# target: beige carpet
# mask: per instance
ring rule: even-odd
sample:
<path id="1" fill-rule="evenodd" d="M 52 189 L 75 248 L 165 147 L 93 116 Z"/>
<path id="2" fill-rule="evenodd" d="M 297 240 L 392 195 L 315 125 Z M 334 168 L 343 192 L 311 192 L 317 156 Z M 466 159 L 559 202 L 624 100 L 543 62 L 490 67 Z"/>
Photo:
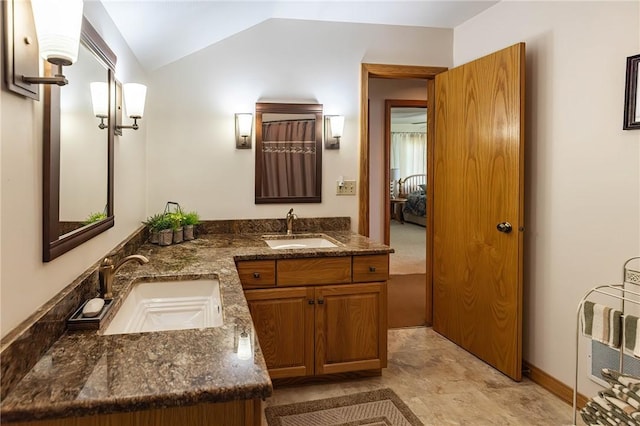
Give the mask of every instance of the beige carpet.
<path id="1" fill-rule="evenodd" d="M 410 223 L 401 224 L 394 220 L 390 222 L 390 246 L 394 248 L 395 252 L 390 255 L 390 275 L 426 273 L 426 228 Z"/>
<path id="2" fill-rule="evenodd" d="M 375 391 L 365 392 L 344 396 L 271 407 L 265 408 L 265 415 L 269 426 L 420 426 L 424 425 L 398 396 L 389 387 Z"/>
<path id="3" fill-rule="evenodd" d="M 405 275 L 391 275 L 387 285 L 388 292 L 387 296 L 388 306 L 388 328 L 395 328 L 421 326 L 425 325 L 426 321 L 426 274 L 409 274 Z"/>

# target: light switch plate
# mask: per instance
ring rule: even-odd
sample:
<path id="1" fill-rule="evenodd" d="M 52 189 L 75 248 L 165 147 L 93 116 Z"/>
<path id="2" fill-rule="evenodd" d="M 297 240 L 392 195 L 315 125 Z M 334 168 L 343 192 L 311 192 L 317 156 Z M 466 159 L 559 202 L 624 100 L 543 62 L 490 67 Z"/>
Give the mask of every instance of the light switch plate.
<path id="1" fill-rule="evenodd" d="M 336 181 L 336 195 L 355 195 L 356 193 L 356 181 L 354 180 L 344 180 L 342 186 L 340 186 L 340 181 Z"/>

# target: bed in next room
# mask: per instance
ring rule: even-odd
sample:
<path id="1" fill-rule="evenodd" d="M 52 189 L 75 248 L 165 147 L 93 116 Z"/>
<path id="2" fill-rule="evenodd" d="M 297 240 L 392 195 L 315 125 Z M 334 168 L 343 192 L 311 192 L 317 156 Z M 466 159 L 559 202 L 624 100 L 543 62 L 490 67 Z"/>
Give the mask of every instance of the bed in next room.
<path id="1" fill-rule="evenodd" d="M 422 226 L 426 226 L 426 187 L 425 174 L 413 174 L 399 180 L 399 198 L 403 198 L 407 200 L 402 207 L 402 212 L 404 221 L 414 223 Z"/>

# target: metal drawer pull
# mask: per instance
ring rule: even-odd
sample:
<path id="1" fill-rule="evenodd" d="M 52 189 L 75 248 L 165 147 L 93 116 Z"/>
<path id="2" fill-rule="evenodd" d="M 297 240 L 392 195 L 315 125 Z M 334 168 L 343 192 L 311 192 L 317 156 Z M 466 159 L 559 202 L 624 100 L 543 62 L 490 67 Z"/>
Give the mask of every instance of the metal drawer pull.
<path id="1" fill-rule="evenodd" d="M 318 304 L 322 305 L 323 303 L 324 305 L 324 299 L 318 299 Z"/>
<path id="2" fill-rule="evenodd" d="M 315 304 L 315 300 L 311 299 L 309 299 L 308 302 L 309 305 L 313 305 Z"/>
<path id="3" fill-rule="evenodd" d="M 259 272 L 255 272 L 254 271 L 253 276 L 255 279 L 259 279 L 261 275 L 260 274 Z"/>
<path id="4" fill-rule="evenodd" d="M 369 266 L 369 272 L 376 272 L 376 267 L 372 266 Z"/>

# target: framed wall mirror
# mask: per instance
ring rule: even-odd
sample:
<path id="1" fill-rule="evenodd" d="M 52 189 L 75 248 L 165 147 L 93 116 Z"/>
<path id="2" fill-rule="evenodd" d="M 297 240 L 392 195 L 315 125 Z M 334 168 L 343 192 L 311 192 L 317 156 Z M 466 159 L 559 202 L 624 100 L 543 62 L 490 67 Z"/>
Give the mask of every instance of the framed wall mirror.
<path id="1" fill-rule="evenodd" d="M 48 262 L 74 248 L 93 237 L 114 226 L 113 189 L 113 158 L 115 102 L 115 79 L 114 74 L 116 57 L 88 21 L 83 18 L 81 40 L 77 62 L 64 70 L 69 82 L 66 86 L 43 85 L 44 96 L 43 215 L 43 261 Z M 94 116 L 90 86 L 94 81 L 107 83 L 107 96 L 105 108 L 108 112 L 105 122 L 108 126 L 102 129 L 98 127 L 100 120 Z M 51 73 L 51 69 L 46 68 L 46 72 Z"/>
<path id="2" fill-rule="evenodd" d="M 256 148 L 255 171 L 255 204 L 280 203 L 321 203 L 322 163 L 322 120 L 323 108 L 321 104 L 265 103 L 256 103 Z"/>

